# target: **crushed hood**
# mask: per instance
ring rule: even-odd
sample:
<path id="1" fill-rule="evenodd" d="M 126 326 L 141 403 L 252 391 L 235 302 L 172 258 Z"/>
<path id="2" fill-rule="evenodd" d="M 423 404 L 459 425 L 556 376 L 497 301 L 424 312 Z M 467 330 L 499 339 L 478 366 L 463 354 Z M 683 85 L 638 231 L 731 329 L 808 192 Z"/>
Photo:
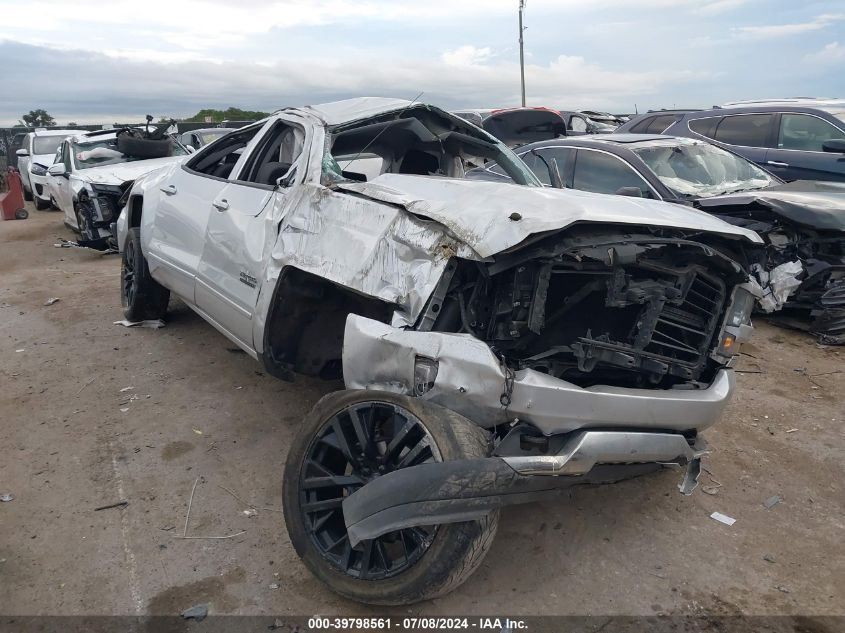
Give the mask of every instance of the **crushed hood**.
<path id="1" fill-rule="evenodd" d="M 718 207 L 754 206 L 758 205 L 767 208 L 793 222 L 820 230 L 845 231 L 845 183 L 816 181 L 796 181 L 774 186 L 763 189 L 700 199 L 696 203 L 703 208 L 718 214 Z"/>
<path id="2" fill-rule="evenodd" d="M 126 181 L 133 180 L 158 168 L 172 163 L 184 160 L 188 156 L 172 156 L 162 158 L 134 161 L 107 165 L 85 169 L 76 173 L 80 178 L 93 184 L 119 185 Z"/>
<path id="3" fill-rule="evenodd" d="M 731 225 L 707 213 L 683 206 L 652 200 L 510 184 L 426 176 L 384 174 L 370 181 L 358 183 L 344 182 L 337 185 L 340 189 L 360 194 L 376 200 L 401 206 L 410 212 L 439 222 L 482 257 L 489 257 L 520 243 L 531 235 L 564 228 L 578 222 L 656 226 L 708 232 L 743 238 L 754 243 L 762 243 L 761 238 L 752 231 Z"/>

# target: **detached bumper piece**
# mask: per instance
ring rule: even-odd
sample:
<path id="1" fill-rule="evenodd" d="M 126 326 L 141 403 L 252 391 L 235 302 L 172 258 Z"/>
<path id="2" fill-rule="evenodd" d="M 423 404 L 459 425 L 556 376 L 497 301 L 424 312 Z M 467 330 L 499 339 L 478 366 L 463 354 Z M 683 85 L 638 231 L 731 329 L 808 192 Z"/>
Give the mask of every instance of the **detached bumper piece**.
<path id="1" fill-rule="evenodd" d="M 404 528 L 474 520 L 498 507 L 535 501 L 555 492 L 575 485 L 610 483 L 651 471 L 656 464 L 687 465 L 686 475 L 679 488 L 685 494 L 691 494 L 696 486 L 700 469 L 700 458 L 706 452 L 701 445 L 691 446 L 682 434 L 624 431 L 581 431 L 571 435 L 554 455 L 520 455 L 424 464 L 392 472 L 365 485 L 343 501 L 344 519 L 352 545 Z"/>

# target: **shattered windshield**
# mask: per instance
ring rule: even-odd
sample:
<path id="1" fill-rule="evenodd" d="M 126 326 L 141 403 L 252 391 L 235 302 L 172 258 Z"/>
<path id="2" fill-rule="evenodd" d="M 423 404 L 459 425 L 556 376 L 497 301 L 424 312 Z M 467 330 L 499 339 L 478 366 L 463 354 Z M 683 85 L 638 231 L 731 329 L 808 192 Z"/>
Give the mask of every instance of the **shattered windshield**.
<path id="1" fill-rule="evenodd" d="M 58 148 L 64 139 L 64 137 L 57 135 L 53 135 L 49 136 L 35 136 L 33 142 L 33 154 L 38 155 L 55 154 Z"/>
<path id="2" fill-rule="evenodd" d="M 149 159 L 125 155 L 117 149 L 117 137 L 98 138 L 88 141 L 72 141 L 72 153 L 77 169 L 84 169 L 106 165 L 138 161 Z M 171 141 L 171 156 L 185 155 L 185 151 L 176 141 Z"/>
<path id="3" fill-rule="evenodd" d="M 435 108 L 422 105 L 395 113 L 389 113 L 335 128 L 330 133 L 330 151 L 324 155 L 322 166 L 324 179 L 330 182 L 345 180 L 366 182 L 386 173 L 457 178 L 463 179 L 467 171 L 495 161 L 516 184 L 541 186 L 540 182 L 521 160 L 501 142 L 480 129 Z"/>
<path id="4" fill-rule="evenodd" d="M 751 162 L 712 145 L 703 143 L 691 143 L 676 145 L 657 144 L 632 148 L 666 187 L 681 197 L 709 197 L 722 194 L 765 188 L 778 182 Z"/>

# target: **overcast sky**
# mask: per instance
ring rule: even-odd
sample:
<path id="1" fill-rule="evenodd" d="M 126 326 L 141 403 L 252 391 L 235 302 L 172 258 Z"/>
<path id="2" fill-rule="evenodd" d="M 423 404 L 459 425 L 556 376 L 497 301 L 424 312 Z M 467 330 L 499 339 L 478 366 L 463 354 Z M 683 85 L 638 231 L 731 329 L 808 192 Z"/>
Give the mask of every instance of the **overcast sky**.
<path id="1" fill-rule="evenodd" d="M 424 91 L 422 100 L 447 107 L 501 107 L 519 104 L 517 0 L 239 0 L 235 4 L 216 0 L 64 0 L 60 2 L 0 0 L 0 125 L 10 125 L 31 109 L 44 108 L 61 123 L 109 122 L 153 116 L 190 116 L 202 107 L 268 109 L 360 96 L 392 96 L 410 99 Z M 833 0 L 528 0 L 525 18 L 526 73 L 528 104 L 622 112 L 662 107 L 707 106 L 731 100 L 800 95 L 845 97 L 845 1 Z"/>

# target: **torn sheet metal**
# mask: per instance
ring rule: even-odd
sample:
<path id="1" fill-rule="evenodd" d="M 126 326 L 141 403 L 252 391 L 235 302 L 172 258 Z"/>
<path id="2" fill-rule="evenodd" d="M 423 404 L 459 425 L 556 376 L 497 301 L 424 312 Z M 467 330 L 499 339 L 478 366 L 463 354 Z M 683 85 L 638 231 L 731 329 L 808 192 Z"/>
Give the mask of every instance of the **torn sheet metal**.
<path id="1" fill-rule="evenodd" d="M 702 430 L 716 422 L 730 399 L 735 378 L 731 370 L 720 370 L 707 389 L 641 389 L 606 386 L 582 387 L 531 369 L 508 371 L 508 380 L 501 364 L 486 343 L 470 335 L 400 330 L 379 322 L 355 315 L 349 315 L 344 333 L 343 372 L 346 387 L 352 389 L 370 389 L 413 395 L 415 362 L 418 357 L 435 360 L 439 368 L 432 388 L 422 397 L 463 415 L 485 427 L 511 422 L 515 419 L 532 423 L 545 434 L 562 433 L 581 428 L 600 427 L 654 428 L 680 430 Z M 502 405 L 505 385 L 511 383 L 509 406 Z"/>
<path id="2" fill-rule="evenodd" d="M 577 222 L 588 222 L 630 225 L 660 226 L 703 231 L 746 239 L 753 243 L 762 243 L 762 239 L 752 231 L 728 224 L 707 213 L 654 200 L 596 194 L 586 192 L 447 178 L 386 173 L 368 182 L 344 182 L 337 185 L 339 189 L 359 193 L 370 198 L 403 207 L 411 212 L 440 222 L 482 257 L 492 256 L 520 243 L 531 235 L 565 228 Z"/>
<path id="3" fill-rule="evenodd" d="M 479 259 L 468 247 L 446 233 L 441 225 L 410 216 L 400 208 L 318 186 L 304 185 L 284 211 L 278 240 L 272 250 L 271 278 L 286 266 L 292 266 L 365 294 L 400 306 L 395 325 L 412 325 L 440 278 L 450 258 Z"/>

